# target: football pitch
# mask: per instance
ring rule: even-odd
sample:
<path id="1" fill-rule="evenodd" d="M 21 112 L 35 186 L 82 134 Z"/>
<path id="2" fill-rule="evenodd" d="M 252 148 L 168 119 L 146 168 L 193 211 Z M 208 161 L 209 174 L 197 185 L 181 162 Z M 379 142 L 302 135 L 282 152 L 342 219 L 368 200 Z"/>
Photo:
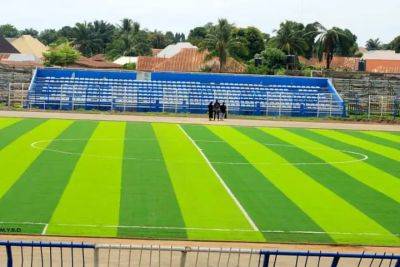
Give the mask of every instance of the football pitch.
<path id="1" fill-rule="evenodd" d="M 161 123 L 103 122 L 76 120 L 0 118 L 0 228 L 3 233 L 13 230 L 26 234 L 111 237 L 151 238 L 198 240 L 346 244 L 379 245 L 400 246 L 400 134 L 395 132 L 327 130 L 288 128 L 261 128 L 212 125 L 185 125 Z"/>

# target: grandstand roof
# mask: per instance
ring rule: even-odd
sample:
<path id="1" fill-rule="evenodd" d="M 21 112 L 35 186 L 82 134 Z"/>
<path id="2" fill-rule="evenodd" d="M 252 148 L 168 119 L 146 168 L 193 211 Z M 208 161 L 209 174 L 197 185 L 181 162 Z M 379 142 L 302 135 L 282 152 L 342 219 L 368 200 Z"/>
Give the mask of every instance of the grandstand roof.
<path id="1" fill-rule="evenodd" d="M 48 50 L 48 47 L 43 44 L 37 39 L 29 35 L 23 35 L 18 38 L 12 40 L 11 44 L 21 53 L 26 54 L 31 54 L 37 57 L 38 58 L 43 58 L 43 53 Z"/>

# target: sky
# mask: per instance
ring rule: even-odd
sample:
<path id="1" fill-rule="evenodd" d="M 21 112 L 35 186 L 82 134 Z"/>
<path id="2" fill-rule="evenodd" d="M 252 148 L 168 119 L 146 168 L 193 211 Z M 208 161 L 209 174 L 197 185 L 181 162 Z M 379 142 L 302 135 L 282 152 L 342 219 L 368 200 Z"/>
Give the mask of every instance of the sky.
<path id="1" fill-rule="evenodd" d="M 358 36 L 358 42 L 362 47 L 369 38 L 380 38 L 382 42 L 388 42 L 400 34 L 400 0 L 311 0 L 200 0 L 76 0 L 0 0 L 4 2 L 0 11 L 0 24 L 10 23 L 21 29 L 32 27 L 39 30 L 50 28 L 59 28 L 66 25 L 73 25 L 78 22 L 100 19 L 116 24 L 123 18 L 127 17 L 139 22 L 143 28 L 188 33 L 191 28 L 202 25 L 208 22 L 215 22 L 220 18 L 226 18 L 231 22 L 240 27 L 255 26 L 264 32 L 271 33 L 279 27 L 279 23 L 285 20 L 293 20 L 307 23 L 318 21 L 328 28 L 334 26 L 348 28 Z"/>

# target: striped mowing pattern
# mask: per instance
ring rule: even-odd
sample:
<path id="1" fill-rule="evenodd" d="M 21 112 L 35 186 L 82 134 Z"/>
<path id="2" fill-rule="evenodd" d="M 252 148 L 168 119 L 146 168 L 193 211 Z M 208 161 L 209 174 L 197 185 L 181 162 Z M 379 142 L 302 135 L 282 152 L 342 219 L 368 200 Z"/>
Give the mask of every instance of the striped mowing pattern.
<path id="1" fill-rule="evenodd" d="M 400 240 L 400 141 L 398 133 L 327 130 L 253 128 L 242 127 L 185 125 L 154 123 L 103 122 L 0 118 L 0 227 L 19 227 L 23 233 L 88 236 L 163 238 L 201 240 L 254 241 L 381 245 L 400 245 Z"/>

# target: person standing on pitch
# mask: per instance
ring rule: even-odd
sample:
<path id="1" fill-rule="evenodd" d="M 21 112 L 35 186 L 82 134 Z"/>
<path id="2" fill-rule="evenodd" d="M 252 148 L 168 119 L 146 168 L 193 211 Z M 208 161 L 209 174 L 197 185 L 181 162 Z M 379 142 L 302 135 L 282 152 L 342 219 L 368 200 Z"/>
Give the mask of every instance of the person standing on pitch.
<path id="1" fill-rule="evenodd" d="M 223 101 L 222 104 L 220 108 L 221 112 L 221 118 L 222 120 L 227 118 L 227 107 Z"/>
<path id="2" fill-rule="evenodd" d="M 208 106 L 208 112 L 209 120 L 211 121 L 213 119 L 214 111 L 213 101 L 211 101 Z"/>
<path id="3" fill-rule="evenodd" d="M 214 122 L 216 118 L 219 120 L 220 120 L 220 107 L 221 107 L 219 102 L 217 101 L 219 100 L 216 100 L 213 107 L 214 115 Z"/>

